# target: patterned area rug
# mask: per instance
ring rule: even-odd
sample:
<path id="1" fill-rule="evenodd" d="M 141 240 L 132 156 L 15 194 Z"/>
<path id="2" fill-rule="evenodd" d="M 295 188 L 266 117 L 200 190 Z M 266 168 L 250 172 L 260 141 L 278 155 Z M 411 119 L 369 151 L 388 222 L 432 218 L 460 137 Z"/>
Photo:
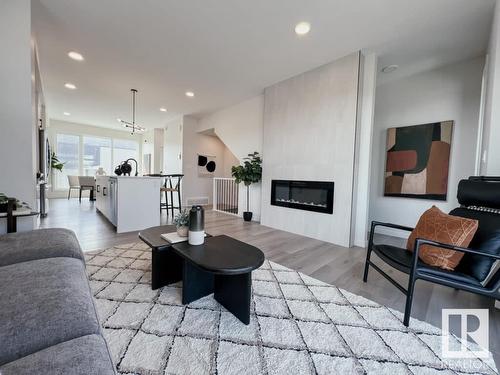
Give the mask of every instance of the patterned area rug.
<path id="1" fill-rule="evenodd" d="M 252 313 L 251 322 L 247 327 L 215 301 L 212 294 L 186 306 L 181 303 L 181 283 L 169 286 L 153 291 L 150 286 L 151 251 L 142 243 L 132 243 L 86 254 L 87 268 L 98 311 L 111 352 L 119 373 L 136 374 L 350 374 L 497 374 L 493 359 L 445 360 L 441 358 L 441 333 L 439 329 L 424 322 L 412 320 L 409 329 L 403 326 L 401 313 L 269 261 L 253 273 Z"/>

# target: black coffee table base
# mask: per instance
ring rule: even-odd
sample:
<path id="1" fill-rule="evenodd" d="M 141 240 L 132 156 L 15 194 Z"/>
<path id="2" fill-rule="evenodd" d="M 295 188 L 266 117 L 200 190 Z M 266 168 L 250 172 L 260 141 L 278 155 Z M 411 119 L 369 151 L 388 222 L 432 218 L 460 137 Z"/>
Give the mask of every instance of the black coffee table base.
<path id="1" fill-rule="evenodd" d="M 230 275 L 215 275 L 214 284 L 214 298 L 223 306 L 245 324 L 248 325 L 250 321 L 251 286 L 251 273 L 244 273 L 246 274 Z"/>
<path id="2" fill-rule="evenodd" d="M 171 248 L 169 247 L 164 249 L 152 248 L 152 265 L 151 286 L 153 290 L 160 288 L 167 285 L 182 281 L 183 267 L 184 260 L 180 256 L 173 252 Z"/>
<path id="3" fill-rule="evenodd" d="M 188 261 L 184 259 L 183 270 L 183 276 L 182 303 L 187 304 L 213 293 L 216 300 L 243 323 L 248 325 L 250 321 L 251 283 L 251 272 L 242 274 L 232 275 L 220 275 L 202 270 Z"/>

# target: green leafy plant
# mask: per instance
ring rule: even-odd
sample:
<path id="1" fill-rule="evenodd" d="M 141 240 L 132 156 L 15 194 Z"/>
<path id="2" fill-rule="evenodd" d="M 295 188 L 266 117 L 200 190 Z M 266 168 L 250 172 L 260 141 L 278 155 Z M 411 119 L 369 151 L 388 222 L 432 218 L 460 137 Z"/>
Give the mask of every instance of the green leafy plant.
<path id="1" fill-rule="evenodd" d="M 58 158 L 54 151 L 53 153 L 52 151 L 51 158 L 51 168 L 52 168 L 61 172 L 64 166 L 65 162 L 61 162 Z"/>
<path id="2" fill-rule="evenodd" d="M 0 205 L 6 205 L 8 202 L 8 198 L 4 193 L 0 193 Z"/>
<path id="3" fill-rule="evenodd" d="M 0 205 L 3 205 L 6 209 L 6 207 L 8 203 L 9 197 L 8 197 L 3 193 L 0 192 Z M 20 201 L 16 199 L 16 208 L 18 208 L 22 207 L 22 205 Z"/>
<path id="4" fill-rule="evenodd" d="M 189 224 L 189 211 L 188 209 L 184 209 L 176 215 L 173 221 L 174 224 L 178 227 L 184 226 L 188 226 Z"/>
<path id="5" fill-rule="evenodd" d="M 261 180 L 262 176 L 262 160 L 258 152 L 254 152 L 247 157 L 243 159 L 244 161 L 242 165 L 234 166 L 231 168 L 231 172 L 232 176 L 237 184 L 243 182 L 247 189 L 247 213 L 249 210 L 249 186 L 253 183 L 257 183 Z"/>

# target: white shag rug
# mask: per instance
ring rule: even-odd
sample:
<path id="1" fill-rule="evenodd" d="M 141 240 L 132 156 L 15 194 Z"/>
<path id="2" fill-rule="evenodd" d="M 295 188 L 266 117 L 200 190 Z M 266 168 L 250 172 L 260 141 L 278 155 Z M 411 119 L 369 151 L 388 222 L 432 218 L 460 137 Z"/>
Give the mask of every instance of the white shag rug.
<path id="1" fill-rule="evenodd" d="M 150 287 L 151 251 L 144 243 L 137 242 L 85 254 L 87 270 L 105 335 L 118 371 L 123 374 L 238 374 L 414 374 L 418 375 L 479 374 L 498 374 L 493 359 L 450 360 L 441 358 L 441 330 L 424 322 L 412 319 L 409 330 L 402 323 L 402 314 L 364 298 L 266 260 L 262 267 L 252 273 L 253 285 L 251 322 L 247 327 L 213 299 L 213 294 L 187 305 L 181 303 L 181 283 L 154 290 Z"/>

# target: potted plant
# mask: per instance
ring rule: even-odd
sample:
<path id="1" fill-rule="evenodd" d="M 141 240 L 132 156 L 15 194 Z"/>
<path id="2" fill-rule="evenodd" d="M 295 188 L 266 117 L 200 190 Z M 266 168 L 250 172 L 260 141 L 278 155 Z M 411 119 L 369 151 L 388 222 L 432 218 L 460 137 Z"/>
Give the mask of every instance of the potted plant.
<path id="1" fill-rule="evenodd" d="M 65 163 L 64 161 L 64 163 L 60 161 L 55 153 L 56 152 L 52 152 L 51 157 L 51 168 L 60 171 L 61 173 Z"/>
<path id="2" fill-rule="evenodd" d="M 231 170 L 232 176 L 237 184 L 243 182 L 247 189 L 247 210 L 243 213 L 243 217 L 245 221 L 251 221 L 253 213 L 249 211 L 249 188 L 252 183 L 257 183 L 261 180 L 262 176 L 262 160 L 258 152 L 254 152 L 244 159 L 243 165 L 233 166 Z"/>
<path id="3" fill-rule="evenodd" d="M 184 209 L 177 214 L 174 219 L 173 222 L 176 226 L 177 230 L 177 234 L 181 237 L 187 237 L 188 235 L 189 223 L 189 210 L 185 209 Z"/>
<path id="4" fill-rule="evenodd" d="M 9 197 L 7 197 L 4 193 L 0 193 L 0 212 L 2 213 L 7 212 L 8 208 Z M 18 210 L 16 209 L 22 207 L 21 202 L 18 200 L 14 198 L 15 200 L 15 205 L 13 206 L 13 210 Z"/>

